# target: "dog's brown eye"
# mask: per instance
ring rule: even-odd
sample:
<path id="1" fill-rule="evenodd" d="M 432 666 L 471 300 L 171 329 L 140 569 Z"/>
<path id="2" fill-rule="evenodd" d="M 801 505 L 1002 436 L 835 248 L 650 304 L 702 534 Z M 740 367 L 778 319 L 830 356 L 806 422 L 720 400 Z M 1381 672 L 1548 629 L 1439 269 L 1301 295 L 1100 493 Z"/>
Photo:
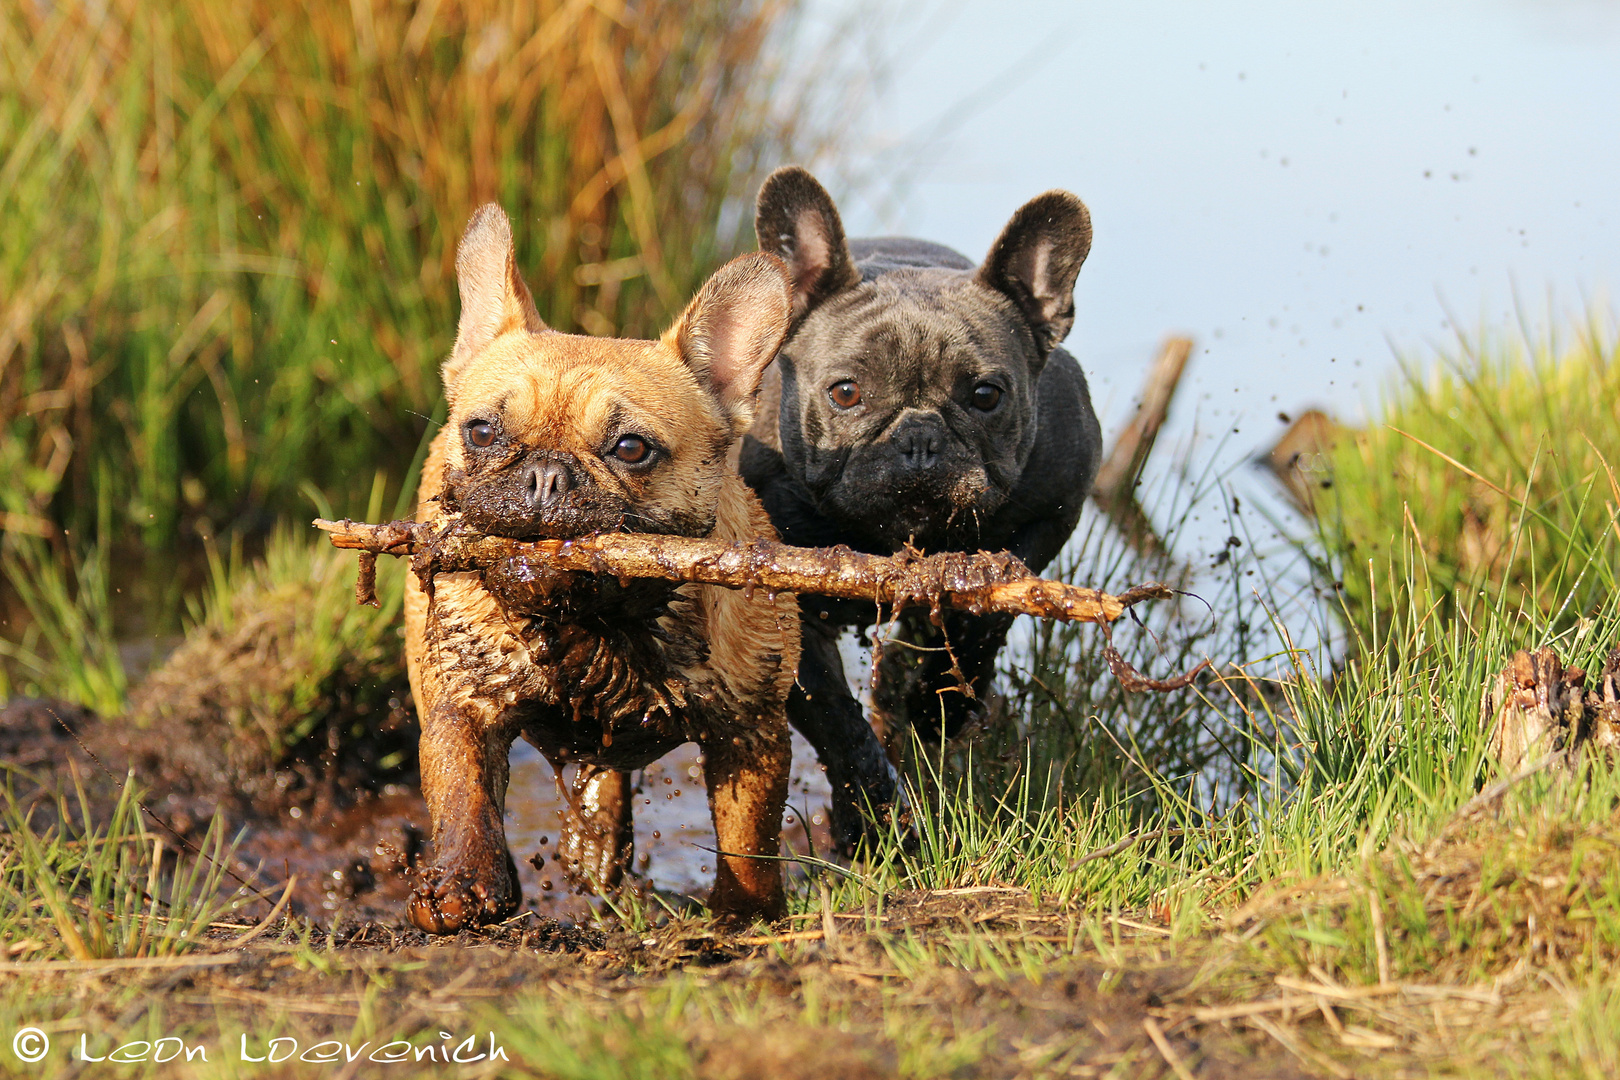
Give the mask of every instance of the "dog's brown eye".
<path id="1" fill-rule="evenodd" d="M 493 443 L 495 436 L 494 429 L 489 423 L 482 421 L 475 421 L 467 426 L 466 432 L 468 440 L 473 446 L 480 448 L 488 447 Z"/>
<path id="2" fill-rule="evenodd" d="M 645 461 L 651 451 L 645 440 L 635 435 L 626 435 L 616 442 L 613 452 L 615 457 L 628 464 L 635 464 Z"/>
<path id="3" fill-rule="evenodd" d="M 829 390 L 829 396 L 834 405 L 843 409 L 853 408 L 861 402 L 862 394 L 858 383 L 852 380 L 844 380 L 834 384 Z"/>
<path id="4" fill-rule="evenodd" d="M 1000 388 L 990 383 L 980 383 L 975 387 L 972 397 L 972 405 L 977 409 L 988 412 L 994 409 L 1000 401 L 1002 393 Z"/>

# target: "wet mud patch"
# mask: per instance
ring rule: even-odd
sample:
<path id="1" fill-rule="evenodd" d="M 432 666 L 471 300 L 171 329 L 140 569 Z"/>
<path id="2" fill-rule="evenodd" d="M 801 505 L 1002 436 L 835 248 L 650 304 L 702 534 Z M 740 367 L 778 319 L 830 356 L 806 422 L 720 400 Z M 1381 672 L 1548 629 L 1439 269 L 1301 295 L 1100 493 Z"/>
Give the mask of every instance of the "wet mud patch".
<path id="1" fill-rule="evenodd" d="M 332 811 L 292 807 L 278 813 L 243 817 L 239 859 L 260 870 L 260 880 L 280 882 L 297 873 L 296 910 L 338 936 L 357 934 L 370 923 L 398 929 L 414 882 L 412 869 L 431 860 L 430 817 L 417 789 L 397 785 Z M 679 908 L 690 898 L 701 898 L 712 878 L 714 839 L 697 746 L 686 744 L 634 776 L 636 854 L 627 889 L 658 892 L 669 905 Z M 507 840 L 519 872 L 524 912 L 570 923 L 588 920 L 601 908 L 601 899 L 575 890 L 564 877 L 557 855 L 565 804 L 549 764 L 525 742 L 513 747 L 506 817 Z M 827 852 L 831 843 L 825 808 L 830 797 L 824 776 L 806 744 L 795 745 L 789 812 L 784 820 L 784 846 L 798 852 Z"/>
<path id="2" fill-rule="evenodd" d="M 712 881 L 716 842 L 710 818 L 700 749 L 687 743 L 631 776 L 636 852 L 632 864 L 633 884 L 658 890 L 669 897 L 701 896 Z M 586 901 L 571 892 L 555 855 L 566 805 L 548 763 L 528 743 L 520 741 L 513 747 L 506 810 L 507 841 L 518 867 L 527 909 L 544 914 L 581 914 Z M 782 831 L 784 851 L 825 856 L 832 842 L 826 813 L 831 791 L 810 746 L 795 732 L 788 804 Z"/>
<path id="3" fill-rule="evenodd" d="M 294 896 L 300 913 L 339 936 L 357 933 L 368 923 L 400 927 L 417 866 L 431 863 L 430 818 L 418 790 L 396 785 L 334 810 L 291 808 L 278 813 L 243 817 L 239 859 L 259 869 L 261 880 L 284 881 L 293 873 L 300 877 Z M 703 896 L 712 877 L 714 839 L 697 746 L 686 745 L 634 775 L 636 855 L 626 888 L 644 893 L 655 891 L 676 909 Z M 589 920 L 603 907 L 601 899 L 570 886 L 556 857 L 566 805 L 548 763 L 525 742 L 513 748 L 506 817 L 507 841 L 518 868 L 525 912 L 570 923 Z M 784 822 L 784 844 L 796 852 L 826 852 L 831 840 L 826 822 L 827 784 L 807 745 L 796 746 L 790 810 Z"/>
<path id="4" fill-rule="evenodd" d="M 228 784 L 226 774 L 187 768 L 196 752 L 177 753 L 172 733 L 102 720 L 85 710 L 56 701 L 18 701 L 0 709 L 0 757 L 33 776 L 40 792 L 83 787 L 95 814 L 104 819 L 116 802 L 124 777 L 132 770 L 150 814 L 146 827 L 172 844 L 197 845 L 216 813 L 237 843 L 229 887 L 245 882 L 274 895 L 296 874 L 290 910 L 340 939 L 399 931 L 416 866 L 432 858 L 430 817 L 415 784 L 390 783 L 377 788 L 349 784 L 330 794 L 332 782 L 320 777 L 311 785 L 298 778 L 263 786 L 270 794 L 258 799 Z M 675 908 L 703 894 L 712 878 L 714 840 L 698 747 L 688 744 L 632 775 L 637 851 L 628 888 L 659 893 Z M 526 912 L 571 923 L 589 919 L 602 903 L 569 887 L 556 857 L 565 803 L 549 764 L 524 741 L 514 746 L 506 819 L 509 846 L 518 866 Z M 795 852 L 826 854 L 831 842 L 825 814 L 830 790 L 809 746 L 797 737 L 783 844 Z M 327 797 L 307 797 L 324 789 Z"/>

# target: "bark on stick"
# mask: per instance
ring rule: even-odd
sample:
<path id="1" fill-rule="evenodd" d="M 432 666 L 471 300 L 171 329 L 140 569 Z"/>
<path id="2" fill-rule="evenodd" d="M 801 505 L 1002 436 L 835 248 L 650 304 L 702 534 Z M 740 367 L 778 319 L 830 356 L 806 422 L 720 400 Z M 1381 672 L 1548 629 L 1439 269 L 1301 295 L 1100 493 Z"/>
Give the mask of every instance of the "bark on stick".
<path id="1" fill-rule="evenodd" d="M 418 574 L 479 570 L 512 558 L 542 558 L 554 569 L 608 575 L 623 579 L 646 578 L 708 584 L 738 589 L 862 599 L 898 609 L 915 606 L 962 609 L 975 614 L 1024 614 L 1067 621 L 1110 623 L 1138 601 L 1171 597 L 1170 587 L 1152 582 L 1117 595 L 1033 576 L 1021 562 L 1007 553 L 964 553 L 868 555 L 842 547 L 809 550 L 761 540 L 741 543 L 647 534 L 607 533 L 566 540 L 521 541 L 479 534 L 456 526 L 442 527 L 401 520 L 381 525 L 323 519 L 315 522 L 336 547 L 375 554 L 412 557 Z"/>

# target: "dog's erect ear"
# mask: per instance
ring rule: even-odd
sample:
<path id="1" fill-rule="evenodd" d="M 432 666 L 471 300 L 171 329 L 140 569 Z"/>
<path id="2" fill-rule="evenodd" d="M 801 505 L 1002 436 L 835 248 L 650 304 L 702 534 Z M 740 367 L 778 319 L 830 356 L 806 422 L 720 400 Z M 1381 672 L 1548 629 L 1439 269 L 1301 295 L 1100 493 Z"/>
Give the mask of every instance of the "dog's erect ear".
<path id="1" fill-rule="evenodd" d="M 762 376 L 787 333 L 791 314 L 790 278 L 786 266 L 772 254 L 758 253 L 737 258 L 716 271 L 665 336 L 724 411 L 736 435 L 740 436 L 751 423 Z"/>
<path id="2" fill-rule="evenodd" d="M 760 250 L 780 257 L 786 264 L 791 275 L 794 318 L 799 318 L 832 295 L 859 284 L 860 276 L 853 266 L 840 218 L 829 194 L 806 169 L 789 165 L 773 172 L 761 187 L 756 206 L 756 234 Z"/>
<path id="3" fill-rule="evenodd" d="M 472 217 L 457 249 L 456 269 L 461 302 L 460 320 L 452 353 L 441 369 L 444 385 L 448 392 L 470 359 L 501 334 L 519 327 L 535 334 L 547 329 L 540 317 L 531 294 L 515 265 L 511 224 L 500 206 L 490 202 L 479 208 Z"/>
<path id="4" fill-rule="evenodd" d="M 1021 207 L 1007 224 L 978 272 L 979 280 L 1011 298 L 1027 316 L 1043 356 L 1067 336 L 1074 321 L 1073 291 L 1077 275 L 1091 247 L 1092 232 L 1089 212 L 1080 199 L 1067 191 L 1053 190 L 1036 197 Z"/>

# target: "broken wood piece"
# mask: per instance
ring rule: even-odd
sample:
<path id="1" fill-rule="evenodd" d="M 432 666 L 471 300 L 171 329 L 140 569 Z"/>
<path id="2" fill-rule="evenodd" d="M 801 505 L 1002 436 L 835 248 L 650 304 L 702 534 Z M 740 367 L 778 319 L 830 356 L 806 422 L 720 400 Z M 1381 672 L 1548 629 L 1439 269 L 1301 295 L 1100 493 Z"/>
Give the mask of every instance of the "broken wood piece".
<path id="1" fill-rule="evenodd" d="M 1145 383 L 1136 413 L 1116 438 L 1093 483 L 1092 495 L 1098 506 L 1111 519 L 1133 549 L 1143 554 L 1158 554 L 1166 547 L 1134 494 L 1137 481 L 1164 422 L 1193 347 L 1193 341 L 1183 337 L 1171 337 L 1165 341 Z"/>
<path id="2" fill-rule="evenodd" d="M 1190 338 L 1172 337 L 1166 340 L 1145 384 L 1136 413 L 1117 437 L 1107 458 L 1099 468 L 1093 487 L 1094 495 L 1101 500 L 1112 500 L 1129 492 L 1153 447 L 1179 383 L 1193 346 Z"/>
<path id="3" fill-rule="evenodd" d="M 1588 751 L 1611 755 L 1620 740 L 1620 648 L 1611 652 L 1599 674 L 1598 687 L 1587 690 L 1587 671 L 1563 664 L 1554 649 L 1543 648 L 1534 652 L 1517 651 L 1508 666 L 1493 679 L 1482 704 L 1482 722 L 1491 725 L 1490 748 L 1504 772 L 1513 773 L 1529 762 L 1552 754 L 1551 764 L 1569 771 L 1577 766 Z"/>
<path id="4" fill-rule="evenodd" d="M 1315 517 L 1319 494 L 1332 486 L 1332 453 L 1341 441 L 1357 438 L 1357 433 L 1338 424 L 1321 410 L 1309 409 L 1298 416 L 1271 449 L 1257 459 L 1256 464 L 1270 471 L 1299 511 L 1309 517 Z"/>
<path id="5" fill-rule="evenodd" d="M 1586 745 L 1593 751 L 1604 755 L 1612 761 L 1620 757 L 1620 647 L 1610 652 L 1599 674 L 1598 687 L 1588 693 L 1586 727 L 1582 733 Z"/>
<path id="6" fill-rule="evenodd" d="M 420 575 L 480 570 L 518 558 L 542 561 L 548 570 L 581 572 L 630 579 L 651 579 L 753 590 L 867 600 L 899 610 L 915 606 L 961 609 L 976 614 L 1024 614 L 1067 621 L 1108 623 L 1140 600 L 1170 598 L 1173 590 L 1157 582 L 1135 587 L 1118 596 L 1034 576 L 1011 554 L 946 552 L 928 556 L 907 552 L 891 556 L 863 554 L 842 546 L 822 549 L 797 548 L 771 541 L 730 542 L 652 534 L 604 533 L 577 538 L 524 541 L 480 534 L 454 524 L 444 527 L 402 520 L 380 525 L 319 519 L 314 523 L 336 547 L 370 553 L 413 557 L 413 569 Z"/>

